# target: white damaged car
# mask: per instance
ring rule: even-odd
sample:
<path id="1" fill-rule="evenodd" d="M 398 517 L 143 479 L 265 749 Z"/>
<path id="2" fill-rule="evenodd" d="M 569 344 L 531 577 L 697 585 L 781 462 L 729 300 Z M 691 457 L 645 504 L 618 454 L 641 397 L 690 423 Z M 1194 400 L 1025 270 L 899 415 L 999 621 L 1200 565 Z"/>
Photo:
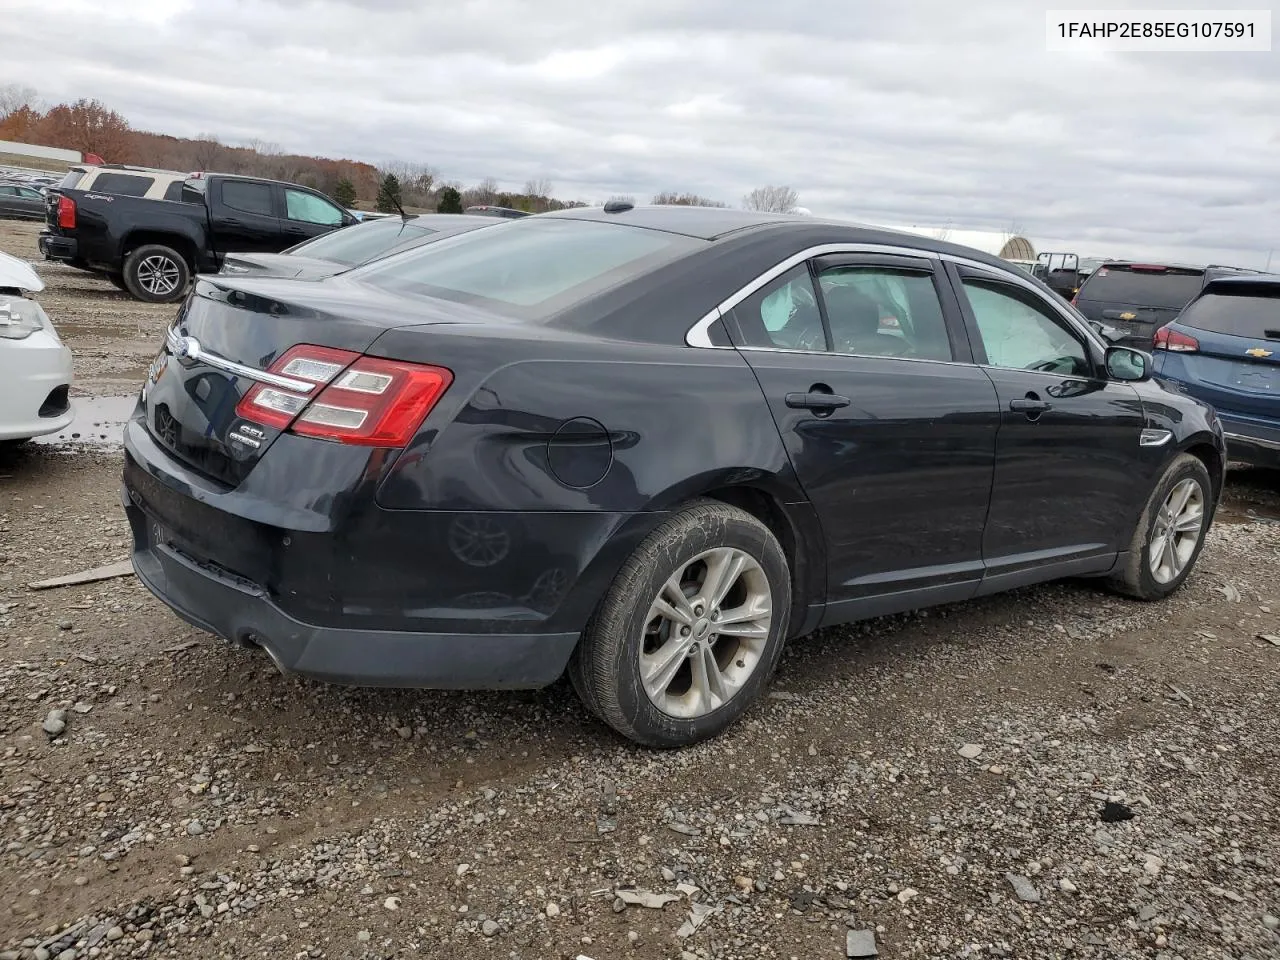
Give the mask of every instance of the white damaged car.
<path id="1" fill-rule="evenodd" d="M 72 357 L 40 305 L 26 295 L 44 289 L 44 283 L 29 264 L 11 255 L 0 253 L 0 442 L 26 439 L 59 431 L 71 423 L 74 416 L 69 395 L 72 378 Z"/>

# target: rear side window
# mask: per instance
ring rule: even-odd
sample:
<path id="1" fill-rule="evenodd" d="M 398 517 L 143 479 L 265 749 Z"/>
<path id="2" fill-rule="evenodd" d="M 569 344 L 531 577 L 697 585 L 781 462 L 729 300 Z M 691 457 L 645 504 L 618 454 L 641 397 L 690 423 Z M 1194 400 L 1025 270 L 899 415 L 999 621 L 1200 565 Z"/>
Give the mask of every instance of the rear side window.
<path id="1" fill-rule="evenodd" d="M 182 201 L 184 185 L 183 181 L 177 180 L 170 183 L 167 187 L 164 194 L 163 199 L 169 201 Z"/>
<path id="2" fill-rule="evenodd" d="M 1246 285 L 1238 293 L 1220 291 L 1202 296 L 1191 304 L 1178 318 L 1178 324 L 1205 331 L 1253 339 L 1280 340 L 1280 286 Z"/>
<path id="3" fill-rule="evenodd" d="M 90 188 L 95 192 L 136 197 L 144 196 L 154 183 L 154 178 L 129 174 L 109 172 L 102 172 L 93 181 Z"/>
<path id="4" fill-rule="evenodd" d="M 1173 309 L 1181 309 L 1200 292 L 1204 273 L 1170 268 L 1155 270 L 1134 270 L 1122 267 L 1107 266 L 1096 269 L 1078 295 L 1081 300 Z"/>
<path id="5" fill-rule="evenodd" d="M 77 169 L 70 169 L 58 184 L 58 189 L 74 189 L 80 181 L 85 176 L 85 171 Z"/>
<path id="6" fill-rule="evenodd" d="M 629 281 L 707 245 L 705 240 L 624 225 L 577 220 L 524 218 L 458 235 L 360 268 L 356 274 L 373 285 L 400 292 L 469 304 L 518 319 L 543 320 L 615 285 Z"/>
<path id="7" fill-rule="evenodd" d="M 221 183 L 222 203 L 229 208 L 251 214 L 266 216 L 274 216 L 271 187 L 265 184 L 241 181 L 228 180 Z"/>
<path id="8" fill-rule="evenodd" d="M 818 281 L 826 306 L 834 352 L 870 356 L 899 357 L 947 361 L 953 358 L 940 303 L 930 273 L 879 266 L 842 266 L 823 271 Z"/>

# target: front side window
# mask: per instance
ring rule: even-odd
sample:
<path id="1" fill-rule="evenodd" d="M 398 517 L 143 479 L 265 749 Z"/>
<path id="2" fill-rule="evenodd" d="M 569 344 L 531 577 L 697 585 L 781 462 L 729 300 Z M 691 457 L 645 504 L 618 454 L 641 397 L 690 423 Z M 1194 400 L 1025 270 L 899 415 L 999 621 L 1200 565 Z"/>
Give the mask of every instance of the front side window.
<path id="1" fill-rule="evenodd" d="M 36 190 L 28 188 L 18 188 L 17 191 L 18 195 L 30 200 L 39 200 L 43 199 L 41 194 Z"/>
<path id="2" fill-rule="evenodd" d="M 222 202 L 227 207 L 241 212 L 264 216 L 273 216 L 271 187 L 265 184 L 232 180 L 222 182 L 221 189 Z"/>
<path id="3" fill-rule="evenodd" d="M 337 226 L 343 222 L 343 215 L 336 206 L 313 194 L 299 190 L 285 189 L 287 218 L 293 220 L 328 226 Z"/>
<path id="4" fill-rule="evenodd" d="M 988 363 L 992 366 L 1078 376 L 1092 376 L 1092 369 L 1084 345 L 1069 329 L 1067 323 L 1047 306 L 1037 303 L 1033 295 L 1006 284 L 968 277 L 964 277 L 963 285 L 976 322 Z"/>
<path id="5" fill-rule="evenodd" d="M 819 284 L 827 311 L 833 350 L 838 353 L 950 361 L 953 357 L 944 317 L 931 274 L 922 271 L 882 266 L 833 266 L 819 274 Z"/>
<path id="6" fill-rule="evenodd" d="M 742 337 L 744 346 L 801 350 L 826 351 L 827 341 L 808 266 L 801 264 L 776 278 L 733 308 L 732 315 Z"/>

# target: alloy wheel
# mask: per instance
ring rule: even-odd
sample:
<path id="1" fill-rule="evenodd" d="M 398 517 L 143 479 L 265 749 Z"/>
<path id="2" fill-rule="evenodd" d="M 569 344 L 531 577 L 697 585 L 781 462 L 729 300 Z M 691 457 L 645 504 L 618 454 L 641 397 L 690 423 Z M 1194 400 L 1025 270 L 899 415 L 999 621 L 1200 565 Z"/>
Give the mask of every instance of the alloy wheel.
<path id="1" fill-rule="evenodd" d="M 145 257 L 137 266 L 137 283 L 151 295 L 161 297 L 169 295 L 177 289 L 181 273 L 179 266 L 170 257 L 156 254 Z"/>
<path id="2" fill-rule="evenodd" d="M 649 607 L 640 643 L 639 664 L 643 688 L 653 704 L 669 716 L 690 719 L 707 715 L 730 701 L 742 688 L 760 664 L 768 642 L 773 615 L 772 589 L 760 564 L 746 552 L 728 546 L 706 551 L 686 562 L 665 581 Z"/>
<path id="3" fill-rule="evenodd" d="M 1177 578 L 1191 560 L 1203 531 L 1205 516 L 1205 500 L 1202 488 L 1194 479 L 1186 478 L 1174 485 L 1162 504 L 1154 521 L 1148 548 L 1148 565 L 1153 578 L 1159 583 L 1166 584 Z"/>

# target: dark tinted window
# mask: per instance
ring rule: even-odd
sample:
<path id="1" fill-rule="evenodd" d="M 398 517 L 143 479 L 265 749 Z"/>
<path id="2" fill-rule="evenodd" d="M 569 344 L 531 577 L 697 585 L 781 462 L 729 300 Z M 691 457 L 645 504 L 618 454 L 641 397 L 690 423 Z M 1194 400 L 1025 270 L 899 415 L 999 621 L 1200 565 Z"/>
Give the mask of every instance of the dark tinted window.
<path id="1" fill-rule="evenodd" d="M 411 245 L 436 232 L 396 217 L 351 226 L 328 233 L 292 248 L 289 252 L 347 265 L 361 264 L 387 254 L 400 247 Z"/>
<path id="2" fill-rule="evenodd" d="M 1103 266 L 1095 270 L 1079 294 L 1079 299 L 1144 306 L 1180 309 L 1199 293 L 1203 276 L 1202 272 L 1171 269 L 1153 271 Z"/>
<path id="3" fill-rule="evenodd" d="M 78 169 L 71 169 L 64 176 L 58 185 L 58 189 L 74 189 L 85 174 L 85 171 Z"/>
<path id="4" fill-rule="evenodd" d="M 772 347 L 791 350 L 826 351 L 828 345 L 811 277 L 807 265 L 801 264 L 776 278 L 733 308 L 732 317 L 741 335 L 745 347 Z"/>
<path id="5" fill-rule="evenodd" d="M 43 198 L 39 191 L 31 188 L 23 187 L 19 187 L 17 190 L 18 195 L 30 200 L 42 200 Z"/>
<path id="6" fill-rule="evenodd" d="M 869 265 L 865 266 L 838 266 L 823 271 L 818 279 L 827 312 L 833 351 L 838 353 L 951 361 L 952 353 L 940 303 L 930 273 Z"/>
<path id="7" fill-rule="evenodd" d="M 1250 285 L 1236 292 L 1219 292 L 1205 295 L 1190 305 L 1178 318 L 1178 324 L 1205 331 L 1256 339 L 1280 340 L 1280 286 Z"/>
<path id="8" fill-rule="evenodd" d="M 371 284 L 401 292 L 465 303 L 521 319 L 544 319 L 615 285 L 635 278 L 705 246 L 705 242 L 681 235 L 617 224 L 572 220 L 523 218 L 455 236 L 360 268 L 358 275 Z"/>
<path id="9" fill-rule="evenodd" d="M 221 185 L 222 202 L 225 206 L 243 212 L 266 216 L 273 216 L 271 187 L 265 184 L 232 180 L 226 180 Z"/>
<path id="10" fill-rule="evenodd" d="M 181 201 L 183 197 L 184 182 L 180 181 L 174 181 L 169 184 L 164 193 L 163 199 L 170 201 Z"/>
<path id="11" fill-rule="evenodd" d="M 94 179 L 89 189 L 95 192 L 137 197 L 143 196 L 154 183 L 154 178 L 132 174 L 108 172 L 102 172 Z"/>

